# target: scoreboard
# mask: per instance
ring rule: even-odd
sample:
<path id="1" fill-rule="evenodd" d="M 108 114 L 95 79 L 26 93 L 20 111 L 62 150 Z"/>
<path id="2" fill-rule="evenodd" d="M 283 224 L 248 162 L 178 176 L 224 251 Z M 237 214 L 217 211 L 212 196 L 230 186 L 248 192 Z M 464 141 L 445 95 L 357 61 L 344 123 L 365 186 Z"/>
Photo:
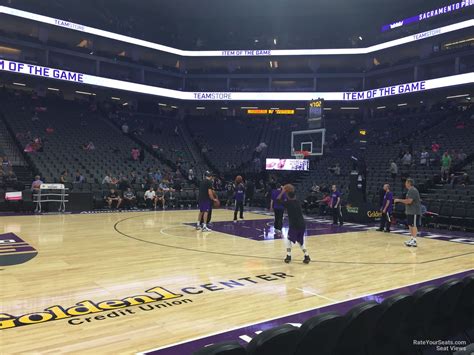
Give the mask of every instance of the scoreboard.
<path id="1" fill-rule="evenodd" d="M 266 158 L 266 170 L 272 170 L 293 171 L 309 171 L 309 159 L 284 159 Z"/>
<path id="2" fill-rule="evenodd" d="M 322 127 L 323 125 L 323 118 L 324 100 L 322 99 L 316 99 L 318 100 L 313 100 L 309 102 L 308 117 L 308 129 L 318 129 Z"/>

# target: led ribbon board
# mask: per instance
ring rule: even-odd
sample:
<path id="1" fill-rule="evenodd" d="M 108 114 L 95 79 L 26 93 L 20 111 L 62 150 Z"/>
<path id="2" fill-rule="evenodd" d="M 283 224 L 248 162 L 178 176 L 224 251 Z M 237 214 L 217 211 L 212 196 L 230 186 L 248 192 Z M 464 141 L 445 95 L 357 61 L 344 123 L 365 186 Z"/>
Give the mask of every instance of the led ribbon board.
<path id="1" fill-rule="evenodd" d="M 403 84 L 358 92 L 191 92 L 181 91 L 101 77 L 75 72 L 0 59 L 0 71 L 15 73 L 45 78 L 65 81 L 73 83 L 90 85 L 164 97 L 183 100 L 208 101 L 310 101 L 316 97 L 328 101 L 359 101 L 425 91 L 440 88 L 474 83 L 474 72 Z"/>
<path id="2" fill-rule="evenodd" d="M 4 6 L 0 6 L 0 13 L 6 14 L 38 22 L 82 32 L 144 47 L 185 57 L 242 57 L 265 56 L 302 56 L 325 55 L 348 55 L 365 54 L 421 40 L 430 37 L 437 36 L 458 30 L 474 26 L 474 19 L 469 20 L 446 26 L 383 43 L 363 48 L 316 49 L 278 50 L 227 50 L 205 51 L 195 51 L 183 50 L 147 41 L 75 23 L 67 21 L 20 10 Z"/>
<path id="3" fill-rule="evenodd" d="M 474 0 L 465 0 L 440 7 L 433 10 L 426 11 L 415 16 L 408 18 L 389 24 L 382 26 L 381 31 L 383 32 L 399 28 L 409 24 L 418 22 L 423 21 L 427 19 L 441 15 L 450 13 L 474 5 Z"/>
<path id="4" fill-rule="evenodd" d="M 268 109 L 270 110 L 264 109 L 248 109 L 246 114 L 253 115 L 274 115 L 272 114 L 281 115 L 293 115 L 295 114 L 295 110 L 291 109 Z"/>

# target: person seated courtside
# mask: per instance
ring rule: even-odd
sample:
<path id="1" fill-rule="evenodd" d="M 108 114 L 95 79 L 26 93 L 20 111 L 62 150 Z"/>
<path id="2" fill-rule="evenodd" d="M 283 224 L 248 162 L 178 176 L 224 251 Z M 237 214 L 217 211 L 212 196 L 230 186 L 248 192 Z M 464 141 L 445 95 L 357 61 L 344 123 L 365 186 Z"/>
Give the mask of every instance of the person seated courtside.
<path id="1" fill-rule="evenodd" d="M 115 202 L 116 206 L 116 207 L 118 210 L 122 202 L 122 200 L 119 193 L 114 189 L 111 189 L 109 193 L 106 198 L 107 203 L 109 208 L 112 208 L 112 206 Z"/>
<path id="2" fill-rule="evenodd" d="M 152 186 L 150 186 L 148 190 L 145 192 L 144 196 L 145 204 L 147 209 L 156 208 L 156 195 L 154 190 Z"/>
<path id="3" fill-rule="evenodd" d="M 124 207 L 128 209 L 131 209 L 136 207 L 136 197 L 134 193 L 130 187 L 129 186 L 123 194 L 123 197 Z"/>

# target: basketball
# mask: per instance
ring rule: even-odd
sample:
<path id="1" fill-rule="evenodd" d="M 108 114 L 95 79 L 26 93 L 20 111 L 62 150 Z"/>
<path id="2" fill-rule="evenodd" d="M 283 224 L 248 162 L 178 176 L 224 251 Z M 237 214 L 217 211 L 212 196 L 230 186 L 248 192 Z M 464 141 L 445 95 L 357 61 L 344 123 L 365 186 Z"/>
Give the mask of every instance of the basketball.
<path id="1" fill-rule="evenodd" d="M 294 186 L 290 184 L 285 184 L 283 188 L 285 192 L 293 192 L 295 191 L 295 187 Z"/>
<path id="2" fill-rule="evenodd" d="M 235 179 L 235 183 L 238 184 L 242 183 L 243 179 L 242 176 L 238 175 Z"/>

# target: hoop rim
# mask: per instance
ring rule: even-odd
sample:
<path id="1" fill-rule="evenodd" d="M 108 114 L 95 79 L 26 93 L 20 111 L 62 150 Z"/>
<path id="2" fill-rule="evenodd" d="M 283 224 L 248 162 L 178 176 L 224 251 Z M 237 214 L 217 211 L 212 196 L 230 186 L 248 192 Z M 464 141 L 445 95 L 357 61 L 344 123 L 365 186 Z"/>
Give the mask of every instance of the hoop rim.
<path id="1" fill-rule="evenodd" d="M 301 151 L 294 151 L 294 156 L 299 159 L 306 158 L 310 156 L 312 154 L 308 151 L 304 150 L 299 150 Z"/>

